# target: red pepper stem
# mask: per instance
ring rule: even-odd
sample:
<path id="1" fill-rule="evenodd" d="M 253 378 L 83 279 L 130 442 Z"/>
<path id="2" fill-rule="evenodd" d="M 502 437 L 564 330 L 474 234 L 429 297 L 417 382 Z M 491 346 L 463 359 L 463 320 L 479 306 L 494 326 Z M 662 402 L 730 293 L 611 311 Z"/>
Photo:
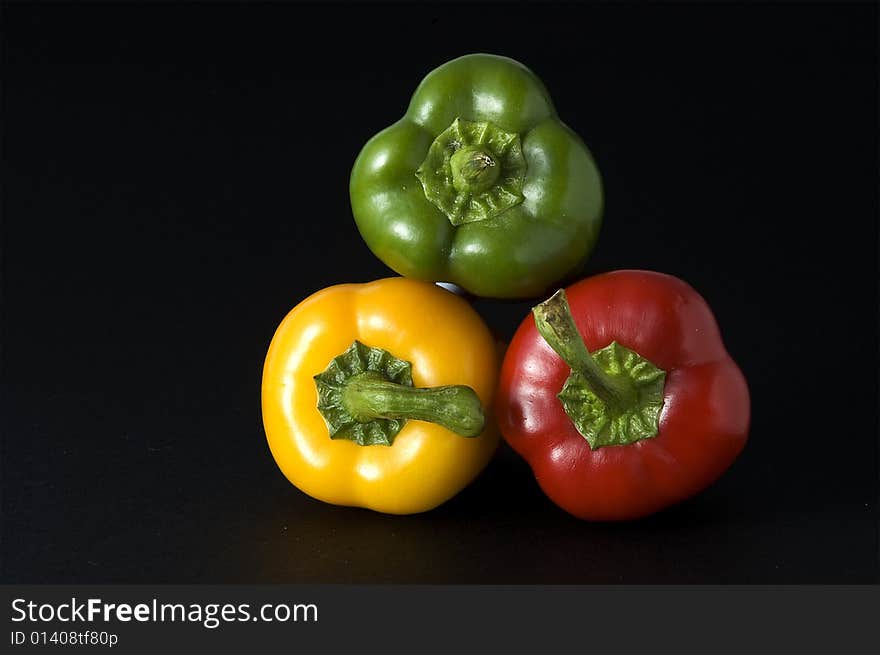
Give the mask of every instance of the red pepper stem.
<path id="1" fill-rule="evenodd" d="M 537 329 L 543 338 L 571 369 L 582 376 L 592 392 L 609 406 L 624 409 L 633 404 L 635 389 L 625 378 L 609 375 L 598 365 L 589 352 L 574 321 L 564 290 L 560 289 L 547 300 L 535 306 L 532 310 Z"/>

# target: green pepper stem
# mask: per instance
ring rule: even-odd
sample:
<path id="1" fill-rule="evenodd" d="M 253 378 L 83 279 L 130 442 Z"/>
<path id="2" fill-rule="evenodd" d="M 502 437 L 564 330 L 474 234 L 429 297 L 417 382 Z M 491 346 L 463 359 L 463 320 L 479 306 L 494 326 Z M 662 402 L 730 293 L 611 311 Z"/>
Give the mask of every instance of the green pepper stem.
<path id="1" fill-rule="evenodd" d="M 491 154 L 479 147 L 473 146 L 464 146 L 455 152 L 450 160 L 453 184 L 456 190 L 462 192 L 479 193 L 488 189 L 495 183 L 499 175 L 500 167 Z"/>
<path id="2" fill-rule="evenodd" d="M 635 391 L 625 378 L 610 375 L 601 369 L 589 352 L 575 324 L 564 290 L 560 289 L 547 300 L 539 304 L 532 309 L 536 326 L 539 332 L 548 344 L 565 362 L 572 370 L 582 376 L 593 393 L 609 406 L 616 408 L 625 408 L 633 403 Z"/>
<path id="3" fill-rule="evenodd" d="M 345 408 L 357 421 L 365 423 L 378 418 L 420 420 L 434 423 L 465 437 L 475 437 L 482 433 L 485 421 L 481 402 L 474 390 L 462 385 L 416 388 L 394 383 L 365 372 L 346 381 L 341 400 Z"/>

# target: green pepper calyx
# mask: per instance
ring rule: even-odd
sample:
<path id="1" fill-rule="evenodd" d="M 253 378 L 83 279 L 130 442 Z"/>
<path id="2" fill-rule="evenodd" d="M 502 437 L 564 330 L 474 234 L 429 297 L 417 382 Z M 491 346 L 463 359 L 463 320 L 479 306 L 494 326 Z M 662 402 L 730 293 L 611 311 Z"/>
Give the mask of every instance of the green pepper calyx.
<path id="1" fill-rule="evenodd" d="M 409 420 L 433 422 L 463 437 L 476 437 L 482 432 L 485 421 L 481 403 L 473 389 L 463 385 L 417 388 L 413 386 L 411 363 L 395 357 L 387 351 L 354 341 L 346 351 L 333 359 L 325 370 L 314 377 L 318 395 L 317 409 L 324 419 L 331 439 L 348 439 L 360 445 L 392 445 L 395 437 Z"/>
<path id="2" fill-rule="evenodd" d="M 566 413 L 593 450 L 604 446 L 625 445 L 656 436 L 659 430 L 659 419 L 663 404 L 663 394 L 666 372 L 637 353 L 615 342 L 592 353 L 589 352 L 575 324 L 564 291 L 560 290 L 548 299 L 532 309 L 537 329 L 548 344 L 572 369 L 558 397 Z"/>
<path id="3" fill-rule="evenodd" d="M 430 146 L 426 158 L 416 172 L 427 199 L 442 211 L 454 226 L 491 219 L 524 201 L 523 188 L 527 167 L 519 135 L 502 129 L 490 122 L 474 122 L 456 118 L 452 125 L 439 135 Z"/>

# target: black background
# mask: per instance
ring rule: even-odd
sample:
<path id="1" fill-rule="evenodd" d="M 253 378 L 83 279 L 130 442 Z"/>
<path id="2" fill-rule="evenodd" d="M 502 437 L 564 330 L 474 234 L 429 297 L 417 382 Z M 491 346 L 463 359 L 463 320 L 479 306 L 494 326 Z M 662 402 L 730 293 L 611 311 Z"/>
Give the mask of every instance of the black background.
<path id="1" fill-rule="evenodd" d="M 5 6 L 3 20 L 4 105 L 2 575 L 3 582 L 521 582 L 781 582 L 877 582 L 877 8 L 872 4 L 846 6 L 353 6 Z M 572 519 L 544 498 L 524 463 L 505 447 L 477 481 L 449 503 L 425 515 L 395 517 L 320 504 L 290 486 L 271 459 L 260 424 L 259 383 L 265 350 L 280 318 L 306 295 L 333 283 L 366 281 L 391 274 L 362 244 L 351 217 L 347 189 L 350 167 L 365 140 L 400 116 L 421 76 L 450 58 L 477 50 L 509 55 L 527 64 L 546 82 L 561 116 L 589 145 L 604 176 L 607 205 L 602 235 L 586 274 L 619 268 L 653 268 L 683 277 L 707 298 L 752 390 L 753 422 L 747 450 L 723 478 L 699 497 L 647 520 L 625 524 L 590 524 Z M 475 305 L 493 328 L 509 338 L 530 304 L 481 300 Z"/>

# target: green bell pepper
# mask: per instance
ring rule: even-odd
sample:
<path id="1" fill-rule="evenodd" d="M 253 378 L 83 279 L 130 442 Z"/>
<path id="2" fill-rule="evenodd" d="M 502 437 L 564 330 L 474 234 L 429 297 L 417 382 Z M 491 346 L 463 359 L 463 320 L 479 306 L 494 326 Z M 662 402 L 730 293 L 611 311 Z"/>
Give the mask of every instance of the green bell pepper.
<path id="1" fill-rule="evenodd" d="M 501 298 L 535 297 L 581 269 L 597 241 L 603 206 L 602 181 L 590 152 L 578 136 L 560 121 L 545 86 L 530 70 L 510 58 L 477 53 L 452 60 L 429 73 L 415 91 L 404 117 L 369 140 L 355 161 L 349 184 L 353 213 L 362 237 L 376 256 L 401 275 L 424 280 L 451 282 L 478 296 Z"/>

